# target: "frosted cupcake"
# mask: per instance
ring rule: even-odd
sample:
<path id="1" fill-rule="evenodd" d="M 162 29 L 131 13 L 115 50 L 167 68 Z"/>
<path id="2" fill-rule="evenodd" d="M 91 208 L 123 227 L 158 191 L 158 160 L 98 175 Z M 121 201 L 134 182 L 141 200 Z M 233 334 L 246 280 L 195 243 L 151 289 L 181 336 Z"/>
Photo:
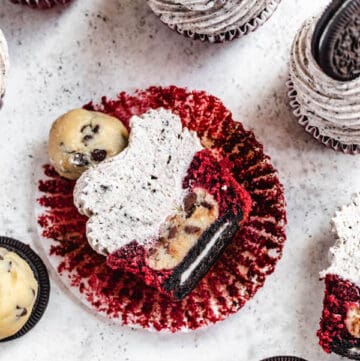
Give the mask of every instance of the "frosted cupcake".
<path id="1" fill-rule="evenodd" d="M 339 17 L 339 12 L 333 16 L 331 25 L 334 29 L 328 29 L 324 23 L 324 16 L 329 18 L 329 9 L 334 13 L 335 6 L 341 6 L 342 2 L 334 1 L 322 17 L 307 21 L 296 35 L 291 52 L 289 90 L 290 104 L 300 124 L 321 143 L 330 148 L 352 154 L 360 153 L 360 55 L 350 49 L 356 49 L 356 42 L 358 38 L 352 36 L 360 33 L 356 22 L 360 20 L 360 13 L 355 1 L 347 7 L 342 8 L 348 12 Z"/>
<path id="2" fill-rule="evenodd" d="M 205 0 L 148 0 L 151 9 L 160 17 L 161 21 L 177 32 L 193 39 L 199 39 L 203 41 L 216 42 L 222 42 L 232 40 L 235 38 L 240 37 L 256 29 L 266 21 L 274 12 L 281 0 L 215 0 L 211 1 Z"/>
<path id="3" fill-rule="evenodd" d="M 38 9 L 47 9 L 59 4 L 63 5 L 68 3 L 72 0 L 11 0 L 12 3 L 19 4 L 27 5 L 27 6 Z"/>
<path id="4" fill-rule="evenodd" d="M 0 107 L 1 105 L 1 98 L 4 96 L 6 84 L 7 75 L 9 67 L 9 59 L 8 48 L 6 40 L 1 30 L 0 31 Z"/>

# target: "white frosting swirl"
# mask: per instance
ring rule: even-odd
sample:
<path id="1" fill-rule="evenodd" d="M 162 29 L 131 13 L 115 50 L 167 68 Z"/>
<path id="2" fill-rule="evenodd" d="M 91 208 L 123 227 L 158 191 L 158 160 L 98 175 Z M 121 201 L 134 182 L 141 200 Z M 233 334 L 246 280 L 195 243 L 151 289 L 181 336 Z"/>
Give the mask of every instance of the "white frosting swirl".
<path id="1" fill-rule="evenodd" d="M 9 59 L 8 48 L 6 40 L 1 30 L 0 31 L 0 98 L 4 95 L 5 91 L 7 75 L 9 67 Z"/>
<path id="2" fill-rule="evenodd" d="M 345 82 L 335 80 L 328 76 L 320 67 L 312 54 L 311 46 L 314 30 L 317 22 L 316 18 L 305 23 L 296 36 L 292 49 L 290 69 L 291 87 L 294 93 L 297 104 L 295 114 L 301 118 L 306 119 L 307 129 L 317 128 L 320 137 L 333 139 L 346 146 L 356 145 L 360 144 L 360 77 L 354 80 Z"/>
<path id="3" fill-rule="evenodd" d="M 160 16 L 161 20 L 172 28 L 176 27 L 179 32 L 189 32 L 203 35 L 216 36 L 242 27 L 254 20 L 258 19 L 258 25 L 266 20 L 276 8 L 280 0 L 148 0 L 150 6 L 155 13 Z"/>
<path id="4" fill-rule="evenodd" d="M 360 194 L 357 194 L 352 201 L 352 203 L 342 208 L 333 219 L 333 230 L 336 234 L 338 238 L 334 246 L 330 250 L 330 256 L 331 264 L 329 268 L 320 273 L 320 278 L 325 278 L 327 274 L 334 274 L 339 276 L 345 280 L 348 280 L 360 286 L 360 235 L 359 231 L 360 223 Z"/>

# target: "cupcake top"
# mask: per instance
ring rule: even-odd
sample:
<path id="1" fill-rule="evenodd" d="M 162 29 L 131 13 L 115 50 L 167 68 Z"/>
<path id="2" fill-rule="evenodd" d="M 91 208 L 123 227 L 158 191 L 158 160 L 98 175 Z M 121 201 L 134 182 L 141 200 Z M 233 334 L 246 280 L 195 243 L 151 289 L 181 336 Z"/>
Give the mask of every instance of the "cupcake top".
<path id="1" fill-rule="evenodd" d="M 292 47 L 290 73 L 293 88 L 296 92 L 296 100 L 299 105 L 298 109 L 299 115 L 305 117 L 308 121 L 308 127 L 316 127 L 321 136 L 337 140 L 341 143 L 347 145 L 360 144 L 360 77 L 350 81 L 338 81 L 328 76 L 319 66 L 312 53 L 312 41 L 314 32 L 318 19 L 316 18 L 306 22 L 297 34 Z"/>
<path id="2" fill-rule="evenodd" d="M 212 36 L 216 36 L 229 31 L 237 29 L 243 26 L 260 15 L 265 9 L 278 3 L 280 0 L 185 0 L 148 0 L 150 6 L 155 13 L 160 16 L 162 21 L 170 26 L 176 26 L 179 31 L 185 31 Z"/>
<path id="3" fill-rule="evenodd" d="M 360 287 L 360 235 L 359 231 L 360 227 L 360 194 L 357 194 L 350 205 L 345 206 L 339 211 L 338 211 L 333 219 L 333 229 L 338 238 L 334 246 L 330 250 L 330 254 L 331 266 L 319 275 L 323 278 L 329 274 L 334 274 L 339 276 L 345 280 L 348 280 Z"/>
<path id="4" fill-rule="evenodd" d="M 38 284 L 35 278 L 33 271 L 25 260 L 15 253 L 9 251 L 5 248 L 0 248 L 0 336 L 0 340 L 5 339 L 15 334 L 22 329 L 30 317 L 37 297 L 38 289 Z"/>
<path id="5" fill-rule="evenodd" d="M 6 40 L 2 31 L 0 29 L 0 98 L 4 95 L 5 91 L 7 74 L 9 66 L 9 61 L 8 48 Z"/>

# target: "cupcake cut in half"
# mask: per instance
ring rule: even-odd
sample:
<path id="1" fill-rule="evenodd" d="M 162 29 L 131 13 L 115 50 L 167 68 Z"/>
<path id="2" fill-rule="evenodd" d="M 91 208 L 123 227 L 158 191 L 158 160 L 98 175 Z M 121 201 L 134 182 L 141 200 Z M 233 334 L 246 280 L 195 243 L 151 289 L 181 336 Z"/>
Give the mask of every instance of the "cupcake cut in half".
<path id="1" fill-rule="evenodd" d="M 360 120 L 360 54 L 356 51 L 360 32 L 359 25 L 360 19 L 360 2 L 356 0 L 333 1 L 328 9 L 319 17 L 306 21 L 296 36 L 292 48 L 290 66 L 290 79 L 287 84 L 289 89 L 290 104 L 299 122 L 305 129 L 309 133 L 320 142 L 329 148 L 351 154 L 356 154 L 360 152 L 360 134 L 359 130 Z"/>
<path id="2" fill-rule="evenodd" d="M 219 164 L 209 150 L 201 151 L 202 146 L 196 134 L 182 127 L 181 119 L 170 111 L 161 109 L 151 110 L 140 117 L 133 117 L 130 121 L 130 134 L 128 147 L 118 155 L 85 172 L 78 180 L 74 192 L 74 201 L 79 211 L 89 217 L 87 224 L 87 237 L 90 244 L 97 252 L 108 255 L 108 264 L 113 268 L 131 272 L 144 279 L 145 283 L 179 299 L 187 295 L 208 271 L 238 230 L 242 220 L 247 218 L 251 207 L 251 199 L 247 192 L 232 179 L 225 166 Z"/>
<path id="3" fill-rule="evenodd" d="M 160 17 L 161 21 L 172 29 L 185 36 L 194 39 L 199 39 L 203 41 L 216 42 L 222 42 L 235 39 L 255 30 L 261 25 L 273 14 L 281 0 L 215 0 L 211 1 L 205 0 L 194 1 L 188 0 L 148 0 L 149 5 L 156 15 Z"/>
<path id="4" fill-rule="evenodd" d="M 344 206 L 341 210 L 337 212 L 333 220 L 333 229 L 338 238 L 335 244 L 330 251 L 330 259 L 331 263 L 330 267 L 321 273 L 321 278 L 325 280 L 326 285 L 322 316 L 318 333 L 320 344 L 327 353 L 333 352 L 352 359 L 360 360 L 360 258 L 360 238 L 359 234 L 360 226 L 360 194 L 357 194 L 350 205 Z"/>
<path id="5" fill-rule="evenodd" d="M 103 98 L 100 105 L 87 104 L 85 110 L 100 112 L 116 118 L 123 123 L 129 132 L 128 145 L 120 153 L 85 170 L 77 181 L 66 179 L 60 176 L 53 167 L 46 165 L 40 178 L 38 219 L 44 247 L 51 263 L 57 270 L 62 280 L 82 302 L 98 312 L 121 323 L 153 330 L 174 332 L 197 329 L 224 319 L 241 308 L 264 283 L 266 276 L 272 273 L 281 254 L 285 238 L 286 219 L 284 193 L 276 172 L 252 133 L 245 131 L 240 123 L 233 120 L 231 113 L 217 98 L 202 92 L 170 86 L 166 88 L 156 87 L 138 91 L 133 95 L 122 93 L 114 100 Z M 99 132 L 93 138 L 98 141 Z"/>

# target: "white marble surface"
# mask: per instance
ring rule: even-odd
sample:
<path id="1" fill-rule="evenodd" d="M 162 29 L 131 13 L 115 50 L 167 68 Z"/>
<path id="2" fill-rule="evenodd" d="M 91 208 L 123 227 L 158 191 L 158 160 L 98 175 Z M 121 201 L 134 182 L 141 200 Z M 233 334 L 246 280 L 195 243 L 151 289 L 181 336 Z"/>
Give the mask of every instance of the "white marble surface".
<path id="1" fill-rule="evenodd" d="M 206 90 L 222 98 L 238 119 L 255 131 L 278 168 L 285 186 L 288 205 L 288 238 L 283 257 L 276 270 L 256 296 L 240 313 L 209 329 L 187 334 L 161 335 L 112 325 L 88 312 L 74 300 L 53 280 L 49 307 L 43 319 L 31 333 L 16 341 L 0 345 L 0 361 L 90 360 L 159 361 L 165 360 L 258 361 L 265 357 L 281 354 L 292 354 L 304 357 L 310 361 L 339 360 L 339 356 L 322 354 L 316 338 L 323 294 L 323 284 L 318 281 L 318 272 L 327 265 L 327 250 L 335 239 L 330 233 L 329 220 L 338 206 L 349 202 L 351 195 L 360 189 L 360 158 L 336 153 L 319 145 L 296 124 L 287 106 L 285 83 L 290 44 L 302 21 L 315 14 L 326 4 L 327 0 L 284 0 L 276 13 L 266 25 L 245 38 L 221 45 L 211 45 L 190 41 L 168 30 L 149 10 L 144 0 L 76 0 L 69 8 L 38 12 L 0 0 L 0 25 L 9 41 L 12 65 L 4 108 L 0 111 L 1 159 L 0 184 L 0 233 L 35 245 L 37 238 L 33 213 L 33 171 L 51 123 L 62 112 L 104 95 L 114 96 L 119 90 L 130 90 L 155 84 L 173 84 Z"/>

